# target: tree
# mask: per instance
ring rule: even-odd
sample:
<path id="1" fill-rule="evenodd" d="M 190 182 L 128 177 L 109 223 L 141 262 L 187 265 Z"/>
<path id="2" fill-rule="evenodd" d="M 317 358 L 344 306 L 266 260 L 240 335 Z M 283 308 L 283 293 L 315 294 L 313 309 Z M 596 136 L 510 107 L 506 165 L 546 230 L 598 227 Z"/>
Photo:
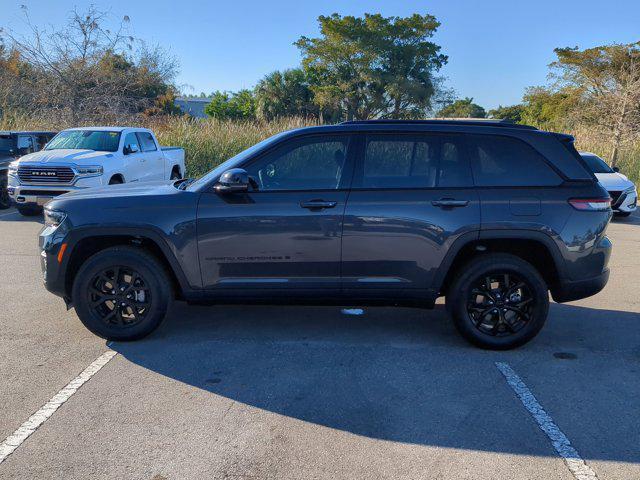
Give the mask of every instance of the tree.
<path id="1" fill-rule="evenodd" d="M 272 72 L 259 81 L 255 89 L 256 115 L 260 118 L 269 120 L 277 117 L 292 116 L 316 116 L 320 113 L 317 105 L 313 103 L 313 94 L 306 74 L 301 68 Z"/>
<path id="2" fill-rule="evenodd" d="M 486 118 L 486 112 L 484 108 L 474 103 L 473 102 L 473 98 L 467 97 L 466 98 L 457 100 L 441 109 L 436 115 L 437 117 L 444 118 Z"/>
<path id="3" fill-rule="evenodd" d="M 129 19 L 125 16 L 115 28 L 109 26 L 110 20 L 107 14 L 91 7 L 85 12 L 73 11 L 68 24 L 58 30 L 51 28 L 43 29 L 31 23 L 27 9 L 23 6 L 29 34 L 22 37 L 10 31 L 0 32 L 2 42 L 5 46 L 5 60 L 11 57 L 20 64 L 19 68 L 4 72 L 5 76 L 13 75 L 13 84 L 19 82 L 32 93 L 30 96 L 12 100 L 13 107 L 25 110 L 37 110 L 42 113 L 52 112 L 56 117 L 74 124 L 96 118 L 103 121 L 139 113 L 153 106 L 157 97 L 169 93 L 176 73 L 176 61 L 159 48 L 151 48 L 127 34 Z"/>
<path id="4" fill-rule="evenodd" d="M 576 108 L 578 98 L 575 91 L 566 88 L 558 91 L 543 87 L 532 87 L 527 90 L 523 98 L 523 108 L 521 116 L 522 123 L 534 126 L 541 129 L 553 131 L 564 131 L 569 130 L 573 122 L 573 113 Z"/>
<path id="5" fill-rule="evenodd" d="M 551 64 L 553 75 L 561 91 L 575 92 L 577 108 L 575 112 L 580 121 L 592 127 L 601 133 L 604 138 L 608 138 L 611 146 L 610 162 L 612 166 L 616 165 L 621 144 L 630 139 L 638 136 L 640 132 L 640 42 L 628 44 L 618 44 L 599 46 L 583 50 L 576 48 L 558 48 L 554 50 L 558 60 Z"/>
<path id="6" fill-rule="evenodd" d="M 243 120 L 255 118 L 255 100 L 253 94 L 250 90 L 245 89 L 237 92 L 225 92 L 217 91 L 212 94 L 212 99 L 210 103 L 205 106 L 205 113 L 212 117 L 223 120 Z"/>
<path id="7" fill-rule="evenodd" d="M 522 123 L 522 116 L 525 109 L 525 106 L 521 104 L 516 105 L 508 106 L 504 106 L 500 105 L 495 109 L 489 110 L 488 115 L 490 118 L 495 119 L 507 120 L 516 123 Z"/>
<path id="8" fill-rule="evenodd" d="M 311 85 L 315 103 L 322 109 L 338 109 L 346 119 L 421 117 L 431 108 L 438 83 L 434 74 L 447 62 L 447 57 L 440 53 L 440 47 L 429 40 L 441 24 L 433 16 L 415 14 L 409 17 L 384 17 L 378 14 L 365 14 L 364 18 L 334 14 L 319 17 L 321 36 L 317 38 L 301 37 L 295 44 L 302 52 L 304 70 L 313 81 Z"/>

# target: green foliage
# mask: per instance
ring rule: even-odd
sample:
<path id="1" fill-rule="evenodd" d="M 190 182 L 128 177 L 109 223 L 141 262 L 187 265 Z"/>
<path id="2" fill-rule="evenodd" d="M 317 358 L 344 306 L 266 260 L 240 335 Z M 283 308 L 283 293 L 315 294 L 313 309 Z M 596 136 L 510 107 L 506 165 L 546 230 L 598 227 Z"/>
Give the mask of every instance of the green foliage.
<path id="1" fill-rule="evenodd" d="M 466 98 L 457 100 L 441 109 L 436 115 L 437 117 L 444 118 L 486 118 L 486 112 L 484 108 L 474 103 L 473 102 L 473 98 L 467 97 Z"/>
<path id="2" fill-rule="evenodd" d="M 575 107 L 578 99 L 574 91 L 566 90 L 554 91 L 547 88 L 539 87 L 529 88 L 523 98 L 524 106 L 521 116 L 521 122 L 530 125 L 546 130 L 555 131 L 564 131 L 570 128 L 570 123 L 571 113 Z"/>
<path id="3" fill-rule="evenodd" d="M 300 68 L 281 71 L 275 71 L 267 75 L 259 81 L 255 89 L 256 114 L 258 118 L 268 120 L 281 117 L 292 116 L 315 116 L 319 115 L 319 109 L 313 102 L 313 93 L 310 86 L 310 82 L 305 72 Z"/>
<path id="4" fill-rule="evenodd" d="M 255 100 L 252 91 L 245 89 L 237 92 L 223 92 L 217 91 L 213 93 L 211 102 L 205 108 L 205 113 L 210 116 L 220 120 L 243 120 L 255 118 Z"/>
<path id="5" fill-rule="evenodd" d="M 514 123 L 525 123 L 522 121 L 522 117 L 525 107 L 520 104 L 509 106 L 504 106 L 500 105 L 495 109 L 489 110 L 488 114 L 489 118 L 496 119 L 501 119 L 510 121 Z"/>
<path id="6" fill-rule="evenodd" d="M 365 14 L 364 18 L 334 14 L 319 17 L 321 36 L 317 38 L 302 37 L 294 44 L 301 50 L 303 57 L 303 67 L 310 80 L 315 102 L 322 111 L 326 109 L 339 112 L 345 119 L 362 119 L 379 117 L 408 118 L 423 116 L 431 107 L 437 84 L 434 74 L 447 62 L 447 57 L 440 53 L 440 47 L 428 40 L 433 36 L 440 24 L 433 16 L 415 14 L 409 17 L 384 17 L 378 14 Z"/>

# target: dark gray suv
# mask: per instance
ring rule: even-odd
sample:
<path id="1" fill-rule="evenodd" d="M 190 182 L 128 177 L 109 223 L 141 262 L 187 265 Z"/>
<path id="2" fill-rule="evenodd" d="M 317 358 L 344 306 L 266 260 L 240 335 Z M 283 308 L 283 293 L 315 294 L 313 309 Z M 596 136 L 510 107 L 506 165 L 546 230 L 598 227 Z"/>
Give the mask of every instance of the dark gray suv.
<path id="1" fill-rule="evenodd" d="M 47 205 L 40 241 L 45 286 L 73 306 L 88 329 L 105 338 L 130 341 L 151 333 L 162 321 L 173 298 L 202 303 L 295 303 L 345 305 L 399 305 L 431 308 L 442 295 L 456 327 L 466 339 L 484 348 L 505 349 L 524 344 L 540 331 L 548 314 L 549 292 L 558 303 L 597 294 L 607 282 L 611 243 L 604 233 L 611 217 L 610 198 L 575 150 L 572 137 L 506 122 L 435 121 L 362 121 L 283 132 L 235 156 L 198 180 L 108 186 L 59 196 Z"/>

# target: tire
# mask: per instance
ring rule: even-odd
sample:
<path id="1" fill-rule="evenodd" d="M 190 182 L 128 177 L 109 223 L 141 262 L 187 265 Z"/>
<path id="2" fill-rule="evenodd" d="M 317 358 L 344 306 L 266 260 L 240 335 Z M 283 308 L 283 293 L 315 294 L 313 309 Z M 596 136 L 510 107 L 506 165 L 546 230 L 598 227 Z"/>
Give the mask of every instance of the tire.
<path id="1" fill-rule="evenodd" d="M 169 276 L 162 264 L 154 256 L 139 248 L 119 246 L 103 250 L 90 257 L 80 268 L 74 280 L 72 291 L 72 299 L 78 316 L 84 325 L 93 333 L 108 340 L 127 341 L 136 340 L 147 336 L 159 326 L 165 317 L 173 298 L 173 293 Z M 134 274 L 140 279 L 134 281 Z"/>
<path id="2" fill-rule="evenodd" d="M 179 170 L 175 169 L 171 172 L 170 180 L 178 180 L 182 178 L 180 174 Z"/>
<path id="3" fill-rule="evenodd" d="M 111 178 L 109 182 L 109 185 L 123 184 L 124 183 L 121 177 L 117 176 L 115 176 Z"/>
<path id="4" fill-rule="evenodd" d="M 16 205 L 16 207 L 19 213 L 24 216 L 30 217 L 40 215 L 43 213 L 43 208 L 39 206 L 35 206 L 31 205 L 27 206 Z"/>
<path id="5" fill-rule="evenodd" d="M 622 218 L 630 216 L 632 212 L 628 211 L 630 212 L 614 212 L 614 216 L 620 218 Z"/>
<path id="6" fill-rule="evenodd" d="M 8 209 L 11 205 L 11 198 L 9 197 L 7 188 L 8 184 L 8 179 L 7 172 L 0 172 L 0 210 Z"/>
<path id="7" fill-rule="evenodd" d="M 537 335 L 547 319 L 549 304 L 548 287 L 539 272 L 529 263 L 516 256 L 508 254 L 486 254 L 472 260 L 460 269 L 449 290 L 446 300 L 446 306 L 459 333 L 469 342 L 481 348 L 493 350 L 508 350 L 525 344 Z"/>

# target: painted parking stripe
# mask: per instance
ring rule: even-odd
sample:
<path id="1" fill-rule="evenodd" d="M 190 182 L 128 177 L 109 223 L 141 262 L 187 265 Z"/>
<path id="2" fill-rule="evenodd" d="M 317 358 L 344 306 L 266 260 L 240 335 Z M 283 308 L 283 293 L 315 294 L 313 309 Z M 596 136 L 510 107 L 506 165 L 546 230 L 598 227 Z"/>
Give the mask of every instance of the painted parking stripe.
<path id="1" fill-rule="evenodd" d="M 501 362 L 494 363 L 498 369 L 505 377 L 509 385 L 514 391 L 524 406 L 530 413 L 538 424 L 542 431 L 547 435 L 558 455 L 562 458 L 574 477 L 578 480 L 599 480 L 594 471 L 585 463 L 564 433 L 560 430 L 551 417 L 543 408 L 533 394 L 511 367 L 509 364 Z"/>
<path id="2" fill-rule="evenodd" d="M 82 372 L 55 395 L 26 421 L 11 435 L 6 438 L 0 445 L 0 464 L 12 453 L 33 433 L 48 419 L 53 415 L 58 408 L 62 405 L 85 383 L 115 356 L 117 352 L 110 350 L 101 355 Z"/>

